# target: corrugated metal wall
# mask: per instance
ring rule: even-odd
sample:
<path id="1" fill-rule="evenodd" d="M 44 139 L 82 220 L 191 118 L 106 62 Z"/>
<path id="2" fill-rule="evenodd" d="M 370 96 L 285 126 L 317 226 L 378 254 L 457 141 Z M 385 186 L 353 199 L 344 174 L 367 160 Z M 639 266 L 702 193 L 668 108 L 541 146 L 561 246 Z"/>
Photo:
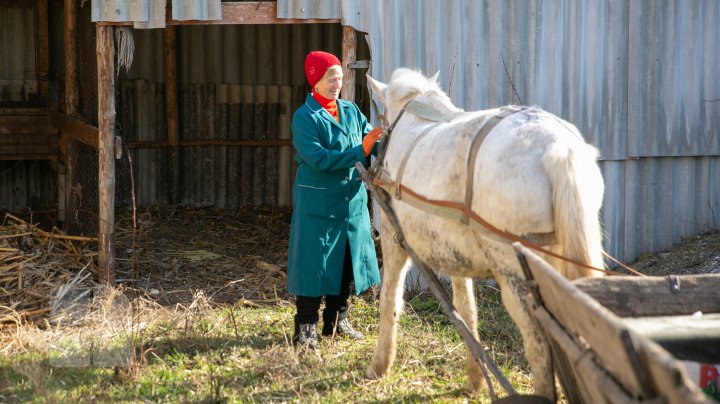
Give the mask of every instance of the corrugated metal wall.
<path id="1" fill-rule="evenodd" d="M 31 5 L 24 7 L 0 7 L 0 103 L 14 102 L 19 103 L 26 103 L 38 95 L 38 70 L 35 50 L 36 32 L 34 9 Z"/>
<path id="2" fill-rule="evenodd" d="M 321 49 L 341 55 L 342 29 L 339 24 L 298 24 L 292 25 L 183 26 L 177 28 L 178 93 L 181 142 L 221 140 L 263 140 L 290 139 L 289 123 L 293 112 L 303 102 L 308 90 L 303 65 L 305 56 L 310 50 Z M 291 146 L 267 146 L 259 147 L 214 145 L 186 146 L 181 147 L 181 203 L 230 207 L 246 205 L 290 205 L 293 174 L 292 150 Z M 129 72 L 121 72 L 118 84 L 117 119 L 122 138 L 128 144 L 144 141 L 167 141 L 164 77 L 163 30 L 134 30 L 135 45 L 134 62 Z M 131 148 L 138 205 L 148 205 L 169 203 L 168 151 L 164 148 Z M 131 202 L 129 164 L 125 160 L 118 163 L 116 200 L 120 207 Z M 369 105 L 364 76 L 359 75 L 356 101 L 362 105 Z M 370 57 L 365 43 L 360 40 L 359 59 Z"/>
<path id="3" fill-rule="evenodd" d="M 700 230 L 720 227 L 720 141 L 718 136 L 720 117 L 720 48 L 720 2 L 713 0 L 636 1 L 632 0 L 506 0 L 340 0 L 280 0 L 277 15 L 289 18 L 338 18 L 367 34 L 372 54 L 372 76 L 385 81 L 396 67 L 416 67 L 430 74 L 439 70 L 441 83 L 457 105 L 469 110 L 489 108 L 510 103 L 536 104 L 576 124 L 587 139 L 601 149 L 606 191 L 603 219 L 608 252 L 627 262 L 643 253 L 663 249 Z M 187 26 L 178 28 L 178 56 L 183 140 L 235 135 L 243 111 L 249 108 L 247 101 L 223 102 L 223 94 L 290 89 L 293 101 L 305 82 L 301 63 L 308 50 L 322 49 L 341 54 L 341 25 L 313 25 L 245 26 Z M 129 73 L 121 72 L 118 88 L 122 109 L 135 111 L 138 122 L 118 114 L 119 130 L 125 140 L 166 139 L 162 109 L 163 85 L 162 30 L 135 31 L 136 46 L 135 61 Z M 225 207 L 250 200 L 247 188 L 232 189 L 233 180 L 242 188 L 242 175 L 250 176 L 248 168 L 235 168 L 250 161 L 239 148 L 203 146 L 183 148 L 183 198 L 186 203 L 213 203 Z M 164 203 L 167 197 L 164 149 L 136 149 L 136 174 L 143 204 Z M 253 180 L 260 160 L 274 168 L 287 159 L 279 148 L 276 158 L 266 148 L 258 155 L 252 150 Z M 277 200 L 283 175 L 277 174 L 278 185 L 266 187 L 252 202 Z M 119 187 L 118 201 L 127 201 L 127 188 Z M 90 17 L 87 5 L 80 10 L 83 19 Z M 258 136 L 271 136 L 269 129 L 257 130 Z M 259 104 L 273 105 L 253 100 L 253 112 Z M 0 31 L 9 26 L 0 21 Z"/>
<path id="4" fill-rule="evenodd" d="M 536 104 L 574 123 L 588 140 L 600 148 L 606 189 L 603 217 L 607 251 L 622 260 L 631 261 L 646 252 L 663 249 L 698 231 L 720 228 L 720 101 L 720 48 L 720 2 L 713 0 L 636 1 L 632 0 L 583 1 L 569 0 L 548 1 L 536 0 L 486 1 L 468 0 L 342 0 L 343 23 L 368 33 L 373 62 L 371 75 L 385 82 L 396 67 L 414 67 L 431 74 L 440 70 L 440 82 L 457 105 L 468 110 L 491 108 L 510 103 Z M 307 12 L 317 1 L 287 0 L 295 11 L 301 3 Z M 287 17 L 315 17 L 305 12 Z"/>

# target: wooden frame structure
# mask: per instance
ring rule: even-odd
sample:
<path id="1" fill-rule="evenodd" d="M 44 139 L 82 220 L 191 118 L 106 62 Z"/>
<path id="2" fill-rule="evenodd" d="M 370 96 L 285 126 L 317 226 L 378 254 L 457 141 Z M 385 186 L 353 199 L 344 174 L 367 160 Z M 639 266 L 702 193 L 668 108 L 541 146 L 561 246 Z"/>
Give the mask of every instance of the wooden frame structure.
<path id="1" fill-rule="evenodd" d="M 76 46 L 65 46 L 66 67 L 66 92 L 65 98 L 66 115 L 58 114 L 54 116 L 54 121 L 63 135 L 98 149 L 99 167 L 98 177 L 99 185 L 99 279 L 101 283 L 113 284 L 115 280 L 114 237 L 114 212 L 116 139 L 114 130 L 115 122 L 115 98 L 113 30 L 115 26 L 130 26 L 133 22 L 98 22 L 96 55 L 98 64 L 98 129 L 76 119 L 77 101 L 77 80 L 74 66 L 77 59 Z M 207 144 L 207 141 L 180 141 L 178 118 L 177 83 L 177 67 L 175 46 L 176 36 L 175 26 L 182 25 L 292 24 L 327 23 L 340 25 L 341 19 L 277 19 L 277 2 L 250 3 L 246 2 L 223 2 L 222 7 L 222 19 L 215 21 L 179 21 L 171 19 L 169 6 L 164 36 L 165 54 L 166 101 L 168 141 L 150 145 L 143 143 L 143 147 L 170 147 L 169 169 L 170 175 L 170 199 L 175 202 L 179 200 L 180 190 L 179 148 L 184 145 Z M 354 74 L 349 66 L 356 61 L 356 33 L 353 27 L 343 26 L 342 61 L 345 79 L 342 97 L 354 101 Z M 65 44 L 77 44 L 77 30 L 75 26 L 77 9 L 76 0 L 65 0 Z M 263 146 L 291 144 L 289 140 L 263 141 Z M 259 145 L 257 141 L 236 141 L 232 143 L 242 146 Z M 225 140 L 221 144 L 230 144 Z"/>

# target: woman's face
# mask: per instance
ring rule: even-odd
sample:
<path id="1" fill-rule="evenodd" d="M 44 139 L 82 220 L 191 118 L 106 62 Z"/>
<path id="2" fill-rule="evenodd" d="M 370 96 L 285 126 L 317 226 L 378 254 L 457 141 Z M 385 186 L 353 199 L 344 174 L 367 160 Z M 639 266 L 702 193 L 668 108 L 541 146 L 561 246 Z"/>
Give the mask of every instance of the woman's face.
<path id="1" fill-rule="evenodd" d="M 339 98 L 343 82 L 342 83 L 343 77 L 341 69 L 328 69 L 328 70 L 321 80 L 315 85 L 314 91 L 323 97 L 331 100 L 335 100 Z"/>

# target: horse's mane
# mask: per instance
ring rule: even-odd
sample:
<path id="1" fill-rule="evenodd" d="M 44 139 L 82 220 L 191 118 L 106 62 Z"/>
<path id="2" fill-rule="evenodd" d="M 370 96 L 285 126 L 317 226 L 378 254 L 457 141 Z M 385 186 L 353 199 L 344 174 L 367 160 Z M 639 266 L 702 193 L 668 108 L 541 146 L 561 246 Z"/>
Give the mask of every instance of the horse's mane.
<path id="1" fill-rule="evenodd" d="M 387 91 L 386 98 L 392 102 L 404 101 L 403 103 L 422 94 L 430 92 L 435 92 L 446 96 L 436 81 L 425 76 L 421 72 L 406 68 L 398 68 L 392 74 Z"/>
<path id="2" fill-rule="evenodd" d="M 412 99 L 421 100 L 421 102 L 430 106 L 438 112 L 449 114 L 458 109 L 437 83 L 437 75 L 429 78 L 418 71 L 406 68 L 399 68 L 394 71 L 392 75 L 385 94 L 387 103 L 392 105 L 394 111 L 396 112 L 405 105 Z"/>

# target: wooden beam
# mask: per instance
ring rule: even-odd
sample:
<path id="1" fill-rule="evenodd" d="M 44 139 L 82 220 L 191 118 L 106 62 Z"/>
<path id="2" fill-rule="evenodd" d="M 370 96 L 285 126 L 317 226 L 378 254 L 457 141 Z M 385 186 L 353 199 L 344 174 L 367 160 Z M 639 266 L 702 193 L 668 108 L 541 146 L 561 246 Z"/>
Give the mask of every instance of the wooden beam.
<path id="1" fill-rule="evenodd" d="M 84 122 L 74 117 L 63 114 L 55 113 L 53 116 L 53 124 L 63 135 L 92 147 L 98 150 L 98 143 L 99 129 Z"/>
<path id="2" fill-rule="evenodd" d="M 166 24 L 169 25 L 236 25 L 259 24 L 307 24 L 330 23 L 340 23 L 341 19 L 287 19 L 277 18 L 277 3 L 274 1 L 262 1 L 260 2 L 223 2 L 221 6 L 222 19 L 209 21 L 193 20 L 189 20 L 179 21 L 168 18 Z M 96 23 L 101 26 L 133 25 L 133 22 L 114 22 L 105 21 Z"/>
<path id="3" fill-rule="evenodd" d="M 98 126 L 99 132 L 98 143 L 99 171 L 99 227 L 98 236 L 99 242 L 98 271 L 100 283 L 112 285 L 115 283 L 114 243 L 114 201 L 115 179 L 115 160 L 114 145 L 115 141 L 114 128 L 115 121 L 114 72 L 114 56 L 113 27 L 105 26 L 97 26 L 96 52 L 98 71 Z"/>
<path id="4" fill-rule="evenodd" d="M 180 172 L 180 147 L 178 115 L 177 84 L 176 28 L 173 26 L 165 28 L 164 43 L 165 71 L 165 82 L 167 133 L 168 144 L 171 148 L 169 152 L 168 165 L 168 171 L 170 179 L 170 202 L 176 204 L 180 202 L 181 195 Z"/>
<path id="5" fill-rule="evenodd" d="M 17 115 L 0 115 L 0 135 L 57 135 L 57 130 L 53 124 L 50 114 L 47 111 L 45 114 Z"/>
<path id="6" fill-rule="evenodd" d="M 353 102 L 355 101 L 355 74 L 353 69 L 348 66 L 356 61 L 356 40 L 357 36 L 354 28 L 350 26 L 343 26 L 342 53 L 343 83 L 341 94 L 342 98 Z"/>
<path id="7" fill-rule="evenodd" d="M 64 16 L 64 49 L 65 89 L 65 113 L 70 116 L 77 116 L 78 105 L 76 72 L 77 62 L 77 0 L 64 0 L 65 7 Z"/>

